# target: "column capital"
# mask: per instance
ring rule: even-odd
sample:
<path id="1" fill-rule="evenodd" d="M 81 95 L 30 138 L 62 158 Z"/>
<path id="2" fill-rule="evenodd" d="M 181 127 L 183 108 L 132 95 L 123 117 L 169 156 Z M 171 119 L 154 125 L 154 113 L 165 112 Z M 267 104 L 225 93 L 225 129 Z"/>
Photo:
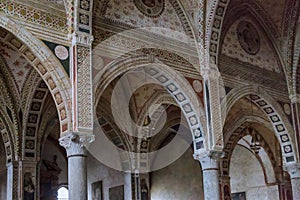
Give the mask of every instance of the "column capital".
<path id="1" fill-rule="evenodd" d="M 292 163 L 294 164 L 290 164 L 286 166 L 286 169 L 290 175 L 291 179 L 300 178 L 300 163 Z"/>
<path id="2" fill-rule="evenodd" d="M 202 168 L 202 170 L 216 169 L 216 171 L 219 167 L 219 160 L 223 157 L 224 153 L 225 152 L 220 151 L 210 150 L 211 151 L 206 151 L 201 153 L 195 154 L 193 155 L 195 159 L 200 161 Z"/>
<path id="3" fill-rule="evenodd" d="M 75 31 L 72 35 L 72 43 L 73 45 L 78 44 L 86 46 L 91 46 L 92 42 L 94 39 L 93 35 L 83 32 L 79 31 Z"/>
<path id="4" fill-rule="evenodd" d="M 297 103 L 297 95 L 295 94 L 291 94 L 290 96 L 289 94 L 289 98 L 291 102 L 292 103 Z"/>
<path id="5" fill-rule="evenodd" d="M 65 136 L 61 137 L 59 140 L 60 145 L 64 147 L 66 149 L 68 158 L 69 157 L 72 156 L 85 156 L 86 154 L 86 149 L 87 145 L 94 141 L 94 135 L 91 134 L 81 135 L 78 133 L 70 133 Z"/>

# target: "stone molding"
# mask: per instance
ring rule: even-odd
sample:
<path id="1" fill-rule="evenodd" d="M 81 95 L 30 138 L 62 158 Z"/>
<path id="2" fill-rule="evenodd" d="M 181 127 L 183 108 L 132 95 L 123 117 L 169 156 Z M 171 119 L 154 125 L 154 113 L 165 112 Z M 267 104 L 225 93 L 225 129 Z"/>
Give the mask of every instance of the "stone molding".
<path id="1" fill-rule="evenodd" d="M 85 33 L 80 31 L 78 31 L 74 32 L 71 36 L 72 40 L 72 44 L 75 45 L 79 45 L 77 44 L 89 47 L 91 47 L 91 45 L 94 39 L 93 35 Z"/>
<path id="2" fill-rule="evenodd" d="M 290 175 L 291 179 L 300 179 L 300 163 L 292 163 L 294 164 L 290 164 L 286 166 L 286 169 Z"/>
<path id="3" fill-rule="evenodd" d="M 66 149 L 67 153 L 67 157 L 78 156 L 86 156 L 86 148 L 90 143 L 94 141 L 94 135 L 90 134 L 86 135 L 81 135 L 78 133 L 71 133 L 59 139 L 59 141 L 60 145 L 64 147 Z"/>

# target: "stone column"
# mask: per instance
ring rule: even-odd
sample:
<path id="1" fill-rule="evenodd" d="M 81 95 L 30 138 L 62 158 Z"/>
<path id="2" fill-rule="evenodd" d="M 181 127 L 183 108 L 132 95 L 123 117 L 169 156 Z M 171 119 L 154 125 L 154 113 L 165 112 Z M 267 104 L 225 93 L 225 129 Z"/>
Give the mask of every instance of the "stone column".
<path id="1" fill-rule="evenodd" d="M 13 200 L 18 199 L 18 191 L 21 190 L 17 187 L 21 187 L 20 186 L 18 182 L 18 162 L 14 161 L 11 161 L 13 162 L 7 164 L 7 188 L 7 195 L 6 193 L 7 198 L 5 199 L 9 200 Z"/>
<path id="2" fill-rule="evenodd" d="M 132 174 L 129 172 L 124 172 L 124 200 L 132 200 Z"/>
<path id="3" fill-rule="evenodd" d="M 87 177 L 86 154 L 86 145 L 93 141 L 94 137 L 91 135 L 86 136 L 75 133 L 71 133 L 61 138 L 60 139 L 60 145 L 64 147 L 67 151 L 68 163 L 68 177 L 69 199 L 71 200 L 87 200 Z"/>
<path id="4" fill-rule="evenodd" d="M 295 200 L 299 200 L 300 198 L 300 163 L 295 163 L 287 166 L 287 171 L 288 171 L 290 175 L 292 188 L 293 194 L 293 199 Z"/>
<path id="5" fill-rule="evenodd" d="M 203 173 L 203 177 L 204 195 L 204 200 L 219 200 L 221 196 L 220 194 L 219 173 L 219 161 L 221 157 L 222 153 L 223 152 L 215 151 L 209 151 L 204 154 L 200 154 L 194 155 L 195 159 L 200 161 Z"/>

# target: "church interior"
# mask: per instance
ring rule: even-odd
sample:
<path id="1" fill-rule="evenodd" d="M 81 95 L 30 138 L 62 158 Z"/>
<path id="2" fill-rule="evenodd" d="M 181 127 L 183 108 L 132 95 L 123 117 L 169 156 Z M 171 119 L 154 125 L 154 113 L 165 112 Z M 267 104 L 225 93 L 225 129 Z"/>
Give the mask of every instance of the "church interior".
<path id="1" fill-rule="evenodd" d="M 63 0 L 0 0 L 0 194 L 0 200 L 300 200 L 300 0 Z"/>

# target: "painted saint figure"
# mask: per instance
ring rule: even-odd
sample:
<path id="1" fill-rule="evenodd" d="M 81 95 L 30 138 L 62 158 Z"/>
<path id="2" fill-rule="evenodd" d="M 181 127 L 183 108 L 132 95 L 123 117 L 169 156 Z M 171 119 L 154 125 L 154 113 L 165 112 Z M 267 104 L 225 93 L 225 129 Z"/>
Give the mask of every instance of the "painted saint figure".
<path id="1" fill-rule="evenodd" d="M 30 172 L 26 172 L 24 175 L 24 200 L 34 200 L 34 196 L 35 188 L 32 175 Z"/>

